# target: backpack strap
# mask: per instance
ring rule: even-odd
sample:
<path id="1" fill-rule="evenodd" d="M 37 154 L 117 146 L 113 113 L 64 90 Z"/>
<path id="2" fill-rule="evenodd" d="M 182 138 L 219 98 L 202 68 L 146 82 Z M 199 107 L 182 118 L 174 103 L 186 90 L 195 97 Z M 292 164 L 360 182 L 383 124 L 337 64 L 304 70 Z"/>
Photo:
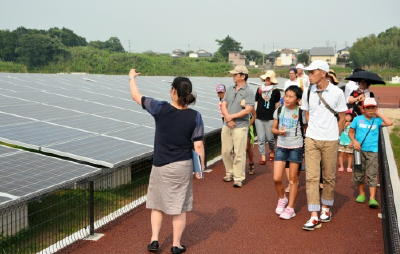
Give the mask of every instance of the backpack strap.
<path id="1" fill-rule="evenodd" d="M 279 127 L 280 116 L 282 109 L 282 105 L 280 105 L 277 110 L 277 115 L 278 125 L 278 129 Z"/>

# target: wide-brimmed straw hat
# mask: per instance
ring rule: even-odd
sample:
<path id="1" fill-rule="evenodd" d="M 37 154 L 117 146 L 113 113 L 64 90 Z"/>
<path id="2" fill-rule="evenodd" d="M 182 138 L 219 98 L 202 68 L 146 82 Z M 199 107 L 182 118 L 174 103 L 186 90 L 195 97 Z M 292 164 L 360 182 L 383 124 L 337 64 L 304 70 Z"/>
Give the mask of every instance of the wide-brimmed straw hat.
<path id="1" fill-rule="evenodd" d="M 329 77 L 331 77 L 333 81 L 333 82 L 336 86 L 339 82 L 339 80 L 337 79 L 335 71 L 332 69 L 330 69 L 328 73 Z"/>
<path id="2" fill-rule="evenodd" d="M 266 73 L 260 76 L 260 79 L 264 81 L 268 78 L 270 78 L 271 83 L 276 84 L 278 83 L 278 79 L 277 81 L 275 73 L 273 70 L 269 70 L 267 71 L 266 72 Z"/>
<path id="3" fill-rule="evenodd" d="M 247 74 L 249 73 L 247 68 L 245 66 L 241 65 L 237 65 L 233 70 L 229 71 L 230 74 Z"/>

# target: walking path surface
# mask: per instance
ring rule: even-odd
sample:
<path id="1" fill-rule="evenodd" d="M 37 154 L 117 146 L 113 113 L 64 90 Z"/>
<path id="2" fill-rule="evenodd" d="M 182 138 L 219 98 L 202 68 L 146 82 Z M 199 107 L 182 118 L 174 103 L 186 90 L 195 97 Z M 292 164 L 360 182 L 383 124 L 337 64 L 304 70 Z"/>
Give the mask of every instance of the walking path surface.
<path id="1" fill-rule="evenodd" d="M 245 185 L 239 189 L 232 187 L 232 183 L 223 183 L 224 169 L 222 160 L 212 166 L 213 171 L 206 174 L 204 180 L 196 180 L 194 184 L 194 210 L 188 214 L 187 226 L 183 236 L 182 243 L 187 246 L 187 253 L 310 253 L 384 253 L 381 221 L 378 217 L 379 209 L 370 209 L 367 205 L 354 202 L 355 190 L 351 180 L 351 173 L 337 173 L 337 179 L 335 200 L 332 222 L 324 223 L 321 228 L 310 232 L 302 230 L 302 226 L 309 217 L 306 206 L 304 171 L 301 175 L 298 199 L 295 208 L 297 216 L 290 220 L 281 220 L 274 212 L 277 200 L 272 179 L 272 162 L 268 162 L 266 166 L 256 165 L 256 174 L 248 177 Z M 122 253 L 147 253 L 146 248 L 151 236 L 150 219 L 150 212 L 143 205 L 98 232 L 106 234 L 98 242 L 86 241 L 81 241 L 61 251 L 60 253 L 94 253 L 99 254 Z M 162 230 L 160 235 L 161 253 L 169 253 L 172 242 L 172 229 L 170 217 L 165 217 Z"/>

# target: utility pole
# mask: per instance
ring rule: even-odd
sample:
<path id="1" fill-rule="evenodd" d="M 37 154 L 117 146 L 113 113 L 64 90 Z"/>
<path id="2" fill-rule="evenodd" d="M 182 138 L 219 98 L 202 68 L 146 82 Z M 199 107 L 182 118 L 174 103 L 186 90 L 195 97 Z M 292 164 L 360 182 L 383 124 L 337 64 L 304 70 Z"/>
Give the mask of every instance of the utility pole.
<path id="1" fill-rule="evenodd" d="M 128 52 L 131 53 L 131 42 L 132 41 L 128 40 Z"/>
<path id="2" fill-rule="evenodd" d="M 265 55 L 265 43 L 263 43 L 263 47 L 262 50 L 263 48 L 262 55 L 262 64 L 264 67 L 265 61 L 264 59 Z"/>

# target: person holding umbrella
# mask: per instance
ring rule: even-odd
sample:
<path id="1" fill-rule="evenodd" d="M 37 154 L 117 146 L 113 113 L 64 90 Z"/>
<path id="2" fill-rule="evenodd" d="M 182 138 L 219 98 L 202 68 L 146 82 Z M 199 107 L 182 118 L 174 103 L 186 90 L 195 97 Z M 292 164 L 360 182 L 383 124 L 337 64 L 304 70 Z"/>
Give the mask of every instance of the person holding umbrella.
<path id="1" fill-rule="evenodd" d="M 359 71 L 355 73 L 345 79 L 353 81 L 360 83 L 358 89 L 353 91 L 350 95 L 348 99 L 348 103 L 353 109 L 353 115 L 357 116 L 362 114 L 361 109 L 366 98 L 373 98 L 375 97 L 374 93 L 369 90 L 370 84 L 385 84 L 385 82 L 376 74 L 372 72 L 366 71 Z"/>

